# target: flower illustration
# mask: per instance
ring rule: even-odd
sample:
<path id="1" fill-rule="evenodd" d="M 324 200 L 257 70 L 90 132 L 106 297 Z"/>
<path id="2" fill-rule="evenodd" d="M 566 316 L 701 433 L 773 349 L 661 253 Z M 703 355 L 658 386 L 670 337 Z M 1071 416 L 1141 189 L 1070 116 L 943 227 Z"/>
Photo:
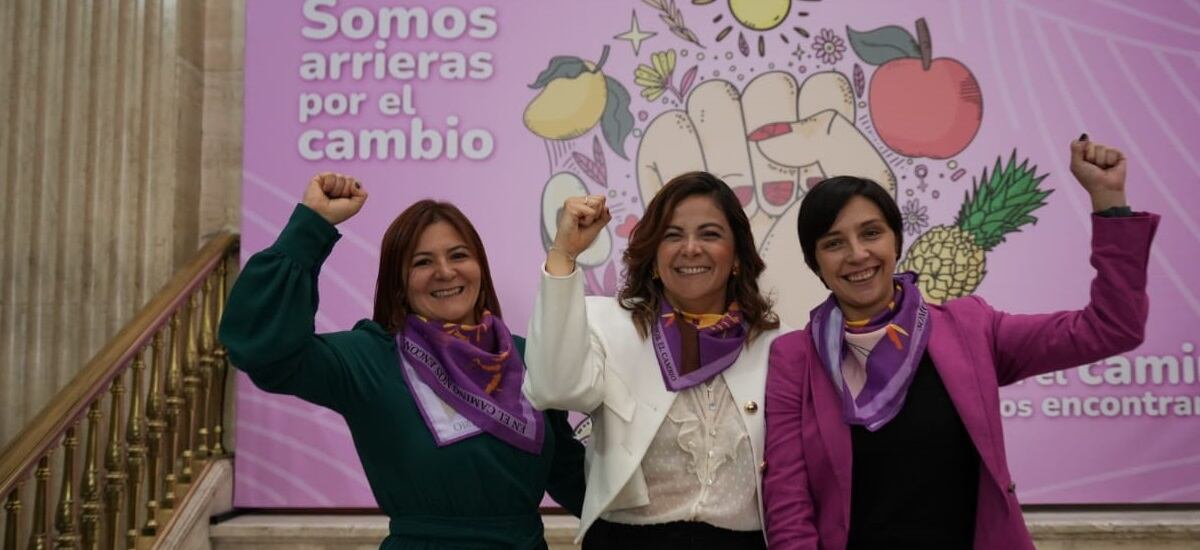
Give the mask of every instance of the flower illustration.
<path id="1" fill-rule="evenodd" d="M 843 55 L 846 50 L 845 42 L 830 29 L 827 28 L 822 30 L 812 41 L 812 49 L 815 56 L 825 63 L 831 65 L 842 59 Z"/>
<path id="2" fill-rule="evenodd" d="M 647 100 L 651 102 L 655 101 L 669 90 L 673 91 L 672 80 L 676 62 L 676 56 L 675 49 L 655 52 L 651 55 L 651 66 L 640 64 L 635 71 L 635 83 L 642 87 L 641 95 Z"/>
<path id="3" fill-rule="evenodd" d="M 920 233 L 929 226 L 929 220 L 926 207 L 921 205 L 917 199 L 912 199 L 905 202 L 902 212 L 903 229 L 905 234 L 915 235 Z"/>

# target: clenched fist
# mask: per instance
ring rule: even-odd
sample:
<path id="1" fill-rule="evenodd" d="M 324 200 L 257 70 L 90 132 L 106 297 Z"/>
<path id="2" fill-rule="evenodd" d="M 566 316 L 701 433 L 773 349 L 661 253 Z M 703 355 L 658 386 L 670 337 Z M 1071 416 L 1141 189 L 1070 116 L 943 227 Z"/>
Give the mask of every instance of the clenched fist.
<path id="1" fill-rule="evenodd" d="M 553 245 L 547 256 L 546 270 L 553 275 L 561 276 L 570 274 L 574 269 L 574 259 L 591 245 L 612 218 L 607 206 L 605 195 L 589 195 L 567 198 L 564 203 L 559 218 Z"/>
<path id="2" fill-rule="evenodd" d="M 316 174 L 311 180 L 303 198 L 303 204 L 314 211 L 332 225 L 336 225 L 348 219 L 358 213 L 367 200 L 368 194 L 357 179 L 347 175 L 328 172 Z"/>
<path id="3" fill-rule="evenodd" d="M 1072 142 L 1070 170 L 1076 179 L 1091 197 L 1094 211 L 1101 211 L 1114 207 L 1126 206 L 1125 184 L 1126 180 L 1126 156 L 1118 149 L 1088 140 L 1085 133 L 1079 140 Z"/>

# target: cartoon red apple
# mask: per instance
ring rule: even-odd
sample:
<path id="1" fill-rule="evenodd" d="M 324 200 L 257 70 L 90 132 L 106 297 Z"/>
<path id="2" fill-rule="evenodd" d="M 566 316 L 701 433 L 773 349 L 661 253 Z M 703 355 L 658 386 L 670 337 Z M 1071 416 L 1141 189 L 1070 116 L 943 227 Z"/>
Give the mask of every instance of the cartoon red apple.
<path id="1" fill-rule="evenodd" d="M 916 21 L 918 39 L 914 40 L 908 31 L 898 26 L 890 26 L 864 32 L 848 30 L 851 45 L 860 58 L 870 64 L 878 66 L 871 78 L 868 101 L 872 123 L 881 140 L 894 151 L 905 156 L 943 159 L 952 157 L 964 150 L 978 132 L 981 123 L 983 109 L 982 94 L 977 80 L 967 67 L 954 58 L 932 58 L 930 35 L 925 18 Z"/>

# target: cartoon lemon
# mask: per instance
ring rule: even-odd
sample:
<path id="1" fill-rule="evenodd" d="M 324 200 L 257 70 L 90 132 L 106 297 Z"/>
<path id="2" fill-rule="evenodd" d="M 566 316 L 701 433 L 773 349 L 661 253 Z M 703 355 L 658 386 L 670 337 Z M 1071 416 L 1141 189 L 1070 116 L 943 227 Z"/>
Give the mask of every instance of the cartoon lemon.
<path id="1" fill-rule="evenodd" d="M 608 53 L 607 46 L 598 64 L 571 57 L 559 57 L 552 61 L 551 67 L 542 74 L 532 87 L 542 87 L 541 92 L 528 104 L 523 117 L 525 126 L 533 133 L 543 138 L 553 140 L 569 140 L 584 134 L 598 123 L 604 113 L 607 97 L 606 77 L 601 70 Z"/>
<path id="2" fill-rule="evenodd" d="M 779 26 L 788 15 L 791 5 L 791 0 L 729 0 L 730 11 L 734 18 L 745 27 L 757 31 L 765 31 Z"/>

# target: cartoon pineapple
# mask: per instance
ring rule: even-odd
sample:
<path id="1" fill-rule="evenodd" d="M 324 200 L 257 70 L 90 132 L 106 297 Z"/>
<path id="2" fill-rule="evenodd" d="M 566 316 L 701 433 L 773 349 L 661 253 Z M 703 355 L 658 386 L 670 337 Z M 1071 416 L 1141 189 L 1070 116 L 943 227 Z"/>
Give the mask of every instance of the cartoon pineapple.
<path id="1" fill-rule="evenodd" d="M 1002 166 L 998 156 L 990 179 L 986 167 L 981 177 L 967 193 L 954 225 L 935 226 L 921 236 L 909 249 L 898 270 L 918 272 L 918 285 L 927 301 L 939 304 L 947 300 L 972 294 L 986 274 L 986 253 L 1005 240 L 1004 236 L 1038 220 L 1030 214 L 1046 204 L 1044 200 L 1052 191 L 1038 188 L 1048 174 L 1036 175 L 1037 166 L 1029 167 L 1028 158 L 1017 166 L 1015 149 L 1006 166 Z"/>

